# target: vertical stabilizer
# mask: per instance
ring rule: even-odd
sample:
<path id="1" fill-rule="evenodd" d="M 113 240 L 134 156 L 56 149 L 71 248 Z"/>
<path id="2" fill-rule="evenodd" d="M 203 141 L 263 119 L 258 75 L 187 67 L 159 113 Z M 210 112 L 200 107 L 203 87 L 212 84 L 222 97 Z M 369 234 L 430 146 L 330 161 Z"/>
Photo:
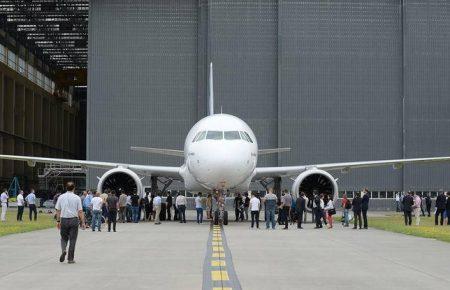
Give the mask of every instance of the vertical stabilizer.
<path id="1" fill-rule="evenodd" d="M 209 78 L 209 86 L 208 105 L 208 115 L 210 116 L 214 114 L 214 97 L 213 78 L 213 65 L 211 61 L 210 65 Z"/>

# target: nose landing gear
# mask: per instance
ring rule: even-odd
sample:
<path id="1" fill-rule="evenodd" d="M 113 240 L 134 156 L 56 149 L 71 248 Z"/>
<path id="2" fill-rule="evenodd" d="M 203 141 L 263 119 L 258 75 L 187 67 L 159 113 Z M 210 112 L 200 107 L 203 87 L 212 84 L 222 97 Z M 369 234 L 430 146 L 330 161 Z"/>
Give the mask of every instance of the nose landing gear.
<path id="1" fill-rule="evenodd" d="M 213 217 L 213 221 L 214 225 L 228 225 L 228 212 L 226 211 L 225 204 L 225 197 L 222 191 L 220 194 L 217 190 L 214 192 L 213 199 L 213 210 L 214 214 Z"/>

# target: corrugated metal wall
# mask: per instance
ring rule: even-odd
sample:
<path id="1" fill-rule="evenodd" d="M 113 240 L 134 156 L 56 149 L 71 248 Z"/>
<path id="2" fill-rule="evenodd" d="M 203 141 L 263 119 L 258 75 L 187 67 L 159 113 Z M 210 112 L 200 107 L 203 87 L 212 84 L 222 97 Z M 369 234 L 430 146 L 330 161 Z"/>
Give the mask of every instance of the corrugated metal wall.
<path id="1" fill-rule="evenodd" d="M 234 1 L 211 0 L 173 1 L 105 1 L 93 0 L 90 7 L 89 38 L 89 88 L 88 159 L 168 165 L 178 165 L 181 160 L 171 157 L 151 156 L 140 153 L 129 153 L 128 146 L 136 145 L 182 149 L 185 136 L 192 124 L 204 115 L 208 61 L 213 61 L 215 70 L 215 109 L 241 117 L 255 130 L 261 148 L 292 147 L 293 152 L 261 158 L 260 166 L 367 160 L 440 155 L 450 155 L 450 135 L 446 113 L 449 108 L 449 41 L 446 36 L 450 23 L 450 11 L 446 1 L 379 0 L 289 1 L 282 0 Z M 416 167 L 395 171 L 386 168 L 357 170 L 339 177 L 341 190 L 355 190 L 365 186 L 378 190 L 424 189 L 441 189 L 450 185 L 446 178 L 447 166 L 432 167 Z M 90 182 L 95 183 L 96 172 L 91 175 Z"/>

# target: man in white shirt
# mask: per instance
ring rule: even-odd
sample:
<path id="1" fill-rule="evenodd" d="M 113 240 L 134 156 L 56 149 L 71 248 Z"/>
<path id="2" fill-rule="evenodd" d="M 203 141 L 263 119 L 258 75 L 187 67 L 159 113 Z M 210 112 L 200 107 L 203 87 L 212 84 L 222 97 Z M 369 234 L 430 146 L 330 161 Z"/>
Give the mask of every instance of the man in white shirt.
<path id="1" fill-rule="evenodd" d="M 252 192 L 250 201 L 251 219 L 251 228 L 254 228 L 255 219 L 256 221 L 256 226 L 259 230 L 259 215 L 260 205 L 260 201 Z"/>
<path id="2" fill-rule="evenodd" d="M 23 222 L 21 221 L 23 220 L 22 218 L 24 210 L 24 201 L 23 192 L 24 191 L 20 190 L 18 195 L 17 196 L 17 204 L 18 208 L 17 217 L 17 221 Z"/>
<path id="3" fill-rule="evenodd" d="M 157 225 L 161 224 L 160 219 L 161 208 L 162 200 L 159 192 L 157 192 L 156 195 L 153 200 L 153 205 L 155 213 L 155 224 Z"/>
<path id="4" fill-rule="evenodd" d="M 180 193 L 179 193 L 176 199 L 176 206 L 178 210 L 179 213 L 180 223 L 186 223 L 185 212 L 187 203 L 186 198 L 185 196 Z"/>
<path id="5" fill-rule="evenodd" d="M 31 189 L 30 193 L 27 195 L 26 200 L 28 204 L 29 210 L 29 217 L 30 221 L 32 221 L 32 217 L 34 213 L 34 221 L 38 220 L 37 219 L 36 199 L 36 197 L 34 189 Z"/>
<path id="6" fill-rule="evenodd" d="M 7 204 L 9 196 L 8 193 L 7 189 L 4 189 L 2 194 L 0 196 L 0 201 L 2 210 L 1 215 L 1 221 L 3 222 L 7 221 L 6 220 Z"/>
<path id="7" fill-rule="evenodd" d="M 202 194 L 203 193 L 199 192 L 195 199 L 195 204 L 197 215 L 197 222 L 198 224 L 202 223 L 203 219 L 203 213 L 202 198 Z"/>
<path id="8" fill-rule="evenodd" d="M 68 182 L 66 186 L 67 192 L 63 194 L 59 197 L 55 206 L 56 212 L 57 227 L 60 231 L 62 253 L 59 260 L 60 262 L 64 262 L 66 254 L 67 246 L 70 240 L 68 259 L 68 263 L 71 264 L 75 263 L 74 258 L 74 253 L 78 232 L 78 228 L 81 221 L 81 226 L 84 231 L 85 225 L 83 210 L 80 197 L 74 194 L 75 187 L 73 182 Z"/>
<path id="9" fill-rule="evenodd" d="M 96 192 L 94 197 L 91 202 L 92 210 L 93 214 L 91 227 L 93 232 L 94 231 L 97 225 L 98 229 L 99 233 L 101 230 L 101 224 L 102 212 L 103 200 L 100 196 L 100 192 Z"/>

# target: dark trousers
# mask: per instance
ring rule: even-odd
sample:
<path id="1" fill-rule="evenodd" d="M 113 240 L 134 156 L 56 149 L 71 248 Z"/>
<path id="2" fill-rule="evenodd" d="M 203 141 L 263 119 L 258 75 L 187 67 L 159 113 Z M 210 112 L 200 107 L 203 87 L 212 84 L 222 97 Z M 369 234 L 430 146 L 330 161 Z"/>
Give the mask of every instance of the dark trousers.
<path id="1" fill-rule="evenodd" d="M 445 209 L 437 209 L 435 215 L 435 225 L 438 225 L 438 218 L 440 214 L 440 225 L 443 225 L 444 217 L 444 213 Z"/>
<path id="2" fill-rule="evenodd" d="M 145 204 L 145 220 L 151 220 L 151 216 L 152 212 L 150 205 L 151 204 L 147 204 L 146 206 Z"/>
<path id="3" fill-rule="evenodd" d="M 296 212 L 297 218 L 297 228 L 301 228 L 302 226 L 303 214 L 303 210 L 300 210 Z"/>
<path id="4" fill-rule="evenodd" d="M 36 205 L 34 204 L 30 204 L 29 207 L 29 218 L 31 222 L 32 218 L 32 214 L 34 213 L 34 219 L 36 222 L 37 218 L 37 212 Z"/>
<path id="5" fill-rule="evenodd" d="M 412 211 L 404 211 L 404 217 L 405 225 L 408 226 L 408 225 L 411 226 L 412 222 Z"/>
<path id="6" fill-rule="evenodd" d="M 354 211 L 354 228 L 357 228 L 358 223 L 359 224 L 359 228 L 362 228 L 362 223 L 361 210 L 357 210 L 359 211 Z"/>
<path id="7" fill-rule="evenodd" d="M 108 231 L 112 230 L 111 229 L 111 222 L 113 225 L 113 229 L 114 233 L 116 231 L 117 213 L 117 209 L 109 209 L 108 214 Z"/>
<path id="8" fill-rule="evenodd" d="M 368 210 L 367 209 L 363 209 L 362 211 L 363 223 L 364 228 L 368 228 L 367 213 Z"/>
<path id="9" fill-rule="evenodd" d="M 315 216 L 316 228 L 320 228 L 324 227 L 322 225 L 322 220 L 321 222 L 322 216 L 322 210 L 320 208 L 316 208 L 314 209 L 315 213 Z"/>
<path id="10" fill-rule="evenodd" d="M 238 221 L 240 218 L 240 212 L 239 208 L 235 208 L 235 221 Z"/>
<path id="11" fill-rule="evenodd" d="M 184 222 L 185 224 L 186 220 L 185 215 L 186 206 L 184 205 L 180 205 L 178 208 L 180 222 Z"/>
<path id="12" fill-rule="evenodd" d="M 289 217 L 289 213 L 290 207 L 288 206 L 284 206 L 282 210 L 283 215 L 283 219 L 282 221 L 284 222 L 285 228 L 288 228 Z"/>
<path id="13" fill-rule="evenodd" d="M 170 221 L 171 219 L 171 205 L 167 205 L 166 207 L 167 215 L 167 220 Z"/>
<path id="14" fill-rule="evenodd" d="M 255 222 L 256 220 L 256 227 L 259 228 L 259 211 L 251 211 L 251 226 L 253 229 Z"/>
<path id="15" fill-rule="evenodd" d="M 120 207 L 119 210 L 119 220 L 123 223 L 125 223 L 126 219 L 126 207 Z"/>
<path id="16" fill-rule="evenodd" d="M 180 220 L 179 219 L 179 213 L 177 208 L 176 205 L 173 205 L 174 209 L 174 221 Z"/>
<path id="17" fill-rule="evenodd" d="M 426 206 L 426 207 L 428 215 L 429 218 L 431 214 L 431 205 L 432 204 Z"/>
<path id="18" fill-rule="evenodd" d="M 18 206 L 17 219 L 17 221 L 22 221 L 22 218 L 24 210 L 24 206 Z"/>
<path id="19" fill-rule="evenodd" d="M 68 258 L 69 262 L 74 260 L 74 256 L 75 248 L 78 232 L 79 223 L 79 219 L 77 218 L 61 218 L 61 227 L 60 231 L 61 239 L 61 246 L 62 252 L 65 252 L 68 244 L 70 241 L 68 254 Z"/>

